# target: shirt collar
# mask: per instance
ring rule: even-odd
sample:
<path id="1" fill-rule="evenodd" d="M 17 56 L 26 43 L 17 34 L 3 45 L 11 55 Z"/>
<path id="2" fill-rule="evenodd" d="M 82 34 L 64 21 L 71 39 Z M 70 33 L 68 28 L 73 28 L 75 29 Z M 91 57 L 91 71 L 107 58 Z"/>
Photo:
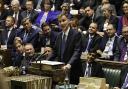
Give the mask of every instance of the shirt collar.
<path id="1" fill-rule="evenodd" d="M 9 28 L 8 27 L 8 31 L 12 31 L 13 27 Z"/>
<path id="2" fill-rule="evenodd" d="M 70 29 L 70 28 L 69 26 L 66 32 L 63 32 L 63 35 L 64 33 L 67 37 Z"/>
<path id="3" fill-rule="evenodd" d="M 90 35 L 89 33 L 89 38 L 93 38 L 94 36 L 95 35 Z"/>
<path id="4" fill-rule="evenodd" d="M 112 42 L 115 38 L 115 36 L 114 36 L 111 38 Z"/>

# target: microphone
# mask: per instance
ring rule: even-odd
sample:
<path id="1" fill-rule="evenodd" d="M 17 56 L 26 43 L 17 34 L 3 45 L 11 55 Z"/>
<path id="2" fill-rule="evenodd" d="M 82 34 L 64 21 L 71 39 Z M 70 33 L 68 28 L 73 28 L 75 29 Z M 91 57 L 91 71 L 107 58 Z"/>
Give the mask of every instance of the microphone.
<path id="1" fill-rule="evenodd" d="M 45 51 L 44 53 L 42 53 L 36 58 L 36 64 L 38 60 L 39 60 L 39 70 L 40 70 L 39 75 L 41 75 L 41 69 L 42 69 L 41 59 L 40 59 L 42 56 L 45 56 L 45 55 L 47 51 Z M 40 60 L 39 59 L 40 59 Z"/>
<path id="2" fill-rule="evenodd" d="M 38 56 L 37 57 L 35 60 L 36 60 L 36 64 L 37 62 L 43 55 L 44 57 L 47 51 L 43 53 L 42 53 Z"/>

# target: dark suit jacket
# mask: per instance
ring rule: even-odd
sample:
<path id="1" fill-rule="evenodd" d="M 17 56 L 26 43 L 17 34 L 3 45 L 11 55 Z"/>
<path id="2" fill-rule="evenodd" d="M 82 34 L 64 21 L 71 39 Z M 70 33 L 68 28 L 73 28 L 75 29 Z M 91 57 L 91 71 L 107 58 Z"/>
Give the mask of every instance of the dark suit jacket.
<path id="1" fill-rule="evenodd" d="M 38 41 L 39 35 L 39 30 L 32 27 L 30 31 L 29 30 L 28 35 L 26 41 L 22 41 L 25 43 L 32 43 L 35 49 L 36 48 L 37 48 Z M 25 29 L 23 28 L 19 29 L 18 28 L 16 36 L 21 38 L 23 40 L 25 32 Z"/>
<path id="2" fill-rule="evenodd" d="M 120 77 L 119 87 L 122 87 L 123 84 L 127 75 L 128 71 L 128 65 L 126 65 L 122 67 Z"/>
<path id="3" fill-rule="evenodd" d="M 79 20 L 79 25 L 83 27 L 85 27 L 83 28 L 87 31 L 89 27 L 89 26 L 92 22 L 93 20 L 95 22 L 96 21 L 96 17 L 94 13 L 94 16 L 91 16 L 89 17 L 85 15 Z"/>
<path id="4" fill-rule="evenodd" d="M 0 20 L 5 20 L 8 15 L 9 11 L 8 13 L 8 10 L 4 9 L 1 13 L 0 18 Z"/>
<path id="5" fill-rule="evenodd" d="M 82 4 L 84 0 L 79 0 L 79 3 L 78 0 L 73 0 L 74 5 L 73 8 L 74 9 L 79 10 L 82 6 Z"/>
<path id="6" fill-rule="evenodd" d="M 118 45 L 117 48 L 119 51 L 119 53 L 120 61 L 122 61 L 123 63 L 125 54 L 127 51 L 127 43 L 124 37 L 120 37 L 118 41 Z"/>
<path id="7" fill-rule="evenodd" d="M 0 13 L 1 13 L 0 18 L 0 25 L 3 29 L 5 27 L 5 23 L 6 17 L 7 17 L 9 12 L 7 12 L 9 11 L 5 9 L 1 12 Z"/>
<path id="8" fill-rule="evenodd" d="M 32 22 L 33 23 L 34 23 L 38 16 L 38 12 L 34 10 L 33 9 L 30 13 L 30 16 L 29 17 Z M 21 18 L 23 19 L 27 17 L 27 10 L 23 11 L 21 14 Z"/>
<path id="9" fill-rule="evenodd" d="M 102 33 L 104 25 L 106 18 L 103 16 L 98 16 L 100 17 L 96 18 L 96 22 L 97 22 L 99 26 L 98 25 L 99 31 L 101 31 Z M 113 24 L 116 28 L 117 30 L 118 24 L 118 18 L 117 17 L 112 15 L 110 18 L 108 23 L 111 24 Z"/>
<path id="10" fill-rule="evenodd" d="M 110 56 L 110 60 L 111 59 L 114 61 L 119 61 L 119 55 L 117 53 L 117 48 L 116 48 L 118 43 L 118 39 L 119 39 L 116 35 L 113 45 L 113 50 L 112 48 L 113 54 L 113 56 Z M 104 36 L 101 41 L 100 46 L 100 50 L 103 52 L 107 43 L 107 42 L 109 39 L 109 37 L 108 36 Z"/>
<path id="11" fill-rule="evenodd" d="M 6 27 L 1 33 L 0 38 L 1 45 L 6 45 L 6 41 L 7 43 L 7 48 L 11 49 L 12 47 L 13 49 L 13 42 L 16 35 L 16 29 L 13 28 L 10 34 L 8 40 L 7 38 L 8 32 Z"/>
<path id="12" fill-rule="evenodd" d="M 61 7 L 60 6 L 62 5 L 64 0 L 59 1 L 61 0 L 55 0 L 55 5 L 54 3 L 55 7 L 55 10 L 60 10 L 61 12 Z"/>
<path id="13" fill-rule="evenodd" d="M 55 60 L 55 59 L 56 57 L 59 59 L 56 59 L 57 61 L 64 62 L 66 64 L 71 64 L 72 68 L 71 66 L 70 77 L 70 83 L 73 84 L 78 84 L 79 80 L 80 73 L 81 71 L 80 56 L 80 42 L 81 34 L 75 30 L 71 29 L 70 28 L 68 35 L 65 48 L 64 53 L 63 59 L 61 59 L 61 48 L 62 50 L 61 46 L 62 36 L 62 32 L 59 34 L 56 40 L 54 50 L 53 48 L 53 52 L 50 58 L 48 59 L 51 60 Z"/>
<path id="14" fill-rule="evenodd" d="M 3 0 L 4 4 L 10 5 L 11 1 L 12 0 Z"/>
<path id="15" fill-rule="evenodd" d="M 99 49 L 99 45 L 101 40 L 101 37 L 97 34 L 95 34 L 90 43 L 88 52 L 96 52 L 97 49 Z M 89 38 L 89 34 L 87 33 L 88 34 L 83 34 L 82 37 L 82 47 L 81 45 L 82 49 L 81 47 L 83 53 L 86 49 L 88 42 Z"/>
<path id="16" fill-rule="evenodd" d="M 21 62 L 20 68 L 22 69 L 23 65 L 25 68 L 25 70 L 28 74 L 28 69 L 31 65 L 31 62 L 33 62 L 37 60 L 37 58 L 41 55 L 36 53 L 32 56 L 23 56 L 23 58 Z M 41 57 L 40 56 L 40 58 L 41 58 Z"/>
<path id="17" fill-rule="evenodd" d="M 21 14 L 22 10 L 20 10 L 18 15 L 17 28 L 21 25 L 22 17 L 21 19 Z M 14 12 L 15 11 L 10 10 L 9 13 L 9 15 L 13 16 Z"/>
<path id="18" fill-rule="evenodd" d="M 100 5 L 101 0 L 83 0 L 82 7 L 91 6 L 95 9 L 93 10 L 96 10 L 97 6 Z"/>
<path id="19" fill-rule="evenodd" d="M 23 54 L 16 52 L 15 52 L 13 60 L 12 58 L 13 62 L 13 66 L 15 66 L 20 67 L 21 65 L 21 61 L 22 61 L 24 57 Z"/>
<path id="20" fill-rule="evenodd" d="M 93 65 L 91 67 L 91 77 L 104 77 L 104 74 L 102 69 L 102 65 L 101 64 L 94 61 L 89 64 Z M 86 62 L 83 62 L 82 65 L 83 73 L 82 71 L 82 76 L 84 76 L 86 68 Z"/>
<path id="21" fill-rule="evenodd" d="M 59 33 L 52 30 L 51 31 L 49 37 L 44 36 L 46 35 L 40 34 L 39 41 L 40 48 L 41 47 L 45 47 L 46 45 L 46 39 L 49 38 L 50 40 L 50 46 L 53 48 L 55 44 L 56 39 Z"/>

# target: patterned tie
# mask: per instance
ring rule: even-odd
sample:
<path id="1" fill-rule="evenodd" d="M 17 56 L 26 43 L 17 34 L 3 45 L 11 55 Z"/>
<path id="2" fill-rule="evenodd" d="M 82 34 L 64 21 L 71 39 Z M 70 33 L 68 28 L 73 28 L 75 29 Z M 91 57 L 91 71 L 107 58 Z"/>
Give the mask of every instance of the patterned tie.
<path id="1" fill-rule="evenodd" d="M 65 48 L 66 40 L 66 36 L 64 32 L 62 39 L 61 48 L 61 62 L 63 60 L 63 56 Z"/>
<path id="2" fill-rule="evenodd" d="M 87 63 L 86 70 L 85 71 L 85 75 L 83 75 L 88 77 L 91 76 L 91 64 Z"/>
<path id="3" fill-rule="evenodd" d="M 125 79 L 125 80 L 122 87 L 120 88 L 123 89 L 128 88 L 128 72 Z"/>
<path id="4" fill-rule="evenodd" d="M 23 42 L 26 42 L 28 35 L 28 33 L 26 31 L 23 38 Z"/>

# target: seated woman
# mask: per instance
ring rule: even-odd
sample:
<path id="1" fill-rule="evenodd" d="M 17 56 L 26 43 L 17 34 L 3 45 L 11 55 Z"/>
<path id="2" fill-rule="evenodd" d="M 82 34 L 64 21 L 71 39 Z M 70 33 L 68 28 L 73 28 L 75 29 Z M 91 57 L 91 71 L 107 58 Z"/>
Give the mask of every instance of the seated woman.
<path id="1" fill-rule="evenodd" d="M 58 23 L 57 20 L 57 15 L 61 13 L 57 11 L 53 11 L 51 10 L 53 3 L 51 0 L 47 1 L 44 0 L 44 2 L 42 2 L 42 10 L 39 14 L 36 20 L 35 24 L 40 27 L 41 27 L 42 24 L 45 23 L 49 24 L 54 23 Z"/>
<path id="2" fill-rule="evenodd" d="M 24 53 L 24 46 L 21 39 L 18 37 L 17 36 L 14 40 L 14 44 L 16 51 L 14 54 L 13 65 L 13 66 L 17 66 L 20 67 L 22 59 L 23 59 Z"/>

